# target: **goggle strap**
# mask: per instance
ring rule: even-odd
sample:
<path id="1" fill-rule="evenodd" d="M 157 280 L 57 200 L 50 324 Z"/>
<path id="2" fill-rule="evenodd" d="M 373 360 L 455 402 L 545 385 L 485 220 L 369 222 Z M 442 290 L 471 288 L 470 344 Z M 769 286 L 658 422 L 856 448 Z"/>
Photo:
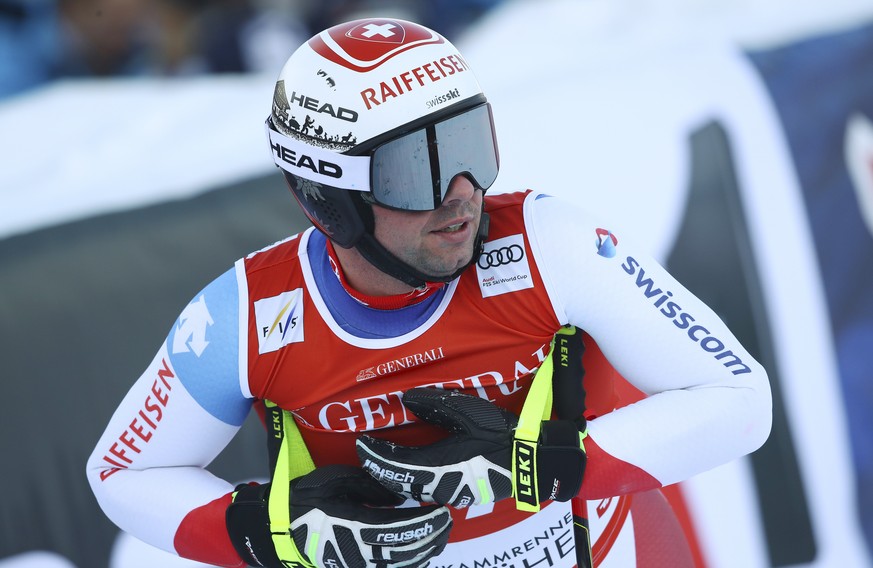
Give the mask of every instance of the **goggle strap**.
<path id="1" fill-rule="evenodd" d="M 270 127 L 269 121 L 264 125 L 270 142 L 270 153 L 275 164 L 286 172 L 339 189 L 369 192 L 370 156 L 350 156 L 333 152 L 309 145 L 285 135 Z"/>
<path id="2" fill-rule="evenodd" d="M 365 233 L 355 246 L 366 260 L 388 275 L 399 280 L 412 287 L 417 288 L 424 286 L 428 282 L 448 281 L 454 278 L 442 278 L 426 275 L 403 262 L 382 246 L 371 233 Z"/>

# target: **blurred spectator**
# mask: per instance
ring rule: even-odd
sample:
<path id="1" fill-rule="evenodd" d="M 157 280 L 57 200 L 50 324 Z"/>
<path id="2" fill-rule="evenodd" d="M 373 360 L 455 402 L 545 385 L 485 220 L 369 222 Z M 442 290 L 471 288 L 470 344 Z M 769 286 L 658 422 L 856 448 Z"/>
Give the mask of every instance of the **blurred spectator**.
<path id="1" fill-rule="evenodd" d="M 308 29 L 301 21 L 292 4 L 284 1 L 285 9 L 252 0 L 159 0 L 156 5 L 154 36 L 152 42 L 151 72 L 158 75 L 187 75 L 201 73 L 242 73 L 268 71 L 276 74 L 289 55 L 309 36 Z"/>
<path id="2" fill-rule="evenodd" d="M 200 36 L 199 23 L 199 14 L 209 3 L 204 0 L 156 0 L 154 4 L 153 24 L 151 30 L 149 60 L 150 73 L 156 75 L 189 75 L 207 72 L 207 65 L 199 49 Z"/>
<path id="3" fill-rule="evenodd" d="M 202 32 L 200 49 L 210 72 L 218 73 L 231 72 L 268 72 L 276 75 L 292 52 L 311 35 L 309 26 L 304 23 L 304 7 L 300 2 L 252 0 L 224 0 L 219 2 L 209 2 L 210 6 L 203 11 L 200 25 Z"/>
<path id="4" fill-rule="evenodd" d="M 313 29 L 324 29 L 338 22 L 360 17 L 377 15 L 414 20 L 435 29 L 450 38 L 454 37 L 502 0 L 31 0 L 0 0 L 0 99 L 64 77 L 108 77 L 137 75 L 176 76 L 211 73 L 278 72 L 288 55 L 310 36 Z"/>
<path id="5" fill-rule="evenodd" d="M 58 10 L 60 41 L 54 73 L 58 76 L 95 76 L 99 77 L 138 74 L 145 72 L 145 57 L 148 47 L 147 39 L 150 4 L 149 0 L 58 0 Z"/>
<path id="6" fill-rule="evenodd" d="M 17 93 L 61 77 L 90 76 L 111 76 L 144 73 L 146 68 L 147 32 L 149 4 L 147 0 L 0 0 L 0 97 Z"/>
<path id="7" fill-rule="evenodd" d="M 294 1 L 271 4 L 254 0 L 0 0 L 0 99 L 64 77 L 100 77 L 142 75 L 174 76 L 207 73 L 278 71 L 288 54 L 309 37 L 308 29 L 296 15 Z"/>
<path id="8" fill-rule="evenodd" d="M 488 11 L 500 4 L 504 0 L 323 0 L 316 11 L 312 13 L 309 27 L 313 29 L 323 29 L 340 22 L 363 17 L 381 16 L 412 20 L 431 28 L 445 36 L 450 40 L 455 40 L 473 23 Z"/>
<path id="9" fill-rule="evenodd" d="M 57 49 L 57 41 L 54 0 L 0 0 L 0 97 L 16 93 L 40 84 L 50 79 L 52 62 Z"/>

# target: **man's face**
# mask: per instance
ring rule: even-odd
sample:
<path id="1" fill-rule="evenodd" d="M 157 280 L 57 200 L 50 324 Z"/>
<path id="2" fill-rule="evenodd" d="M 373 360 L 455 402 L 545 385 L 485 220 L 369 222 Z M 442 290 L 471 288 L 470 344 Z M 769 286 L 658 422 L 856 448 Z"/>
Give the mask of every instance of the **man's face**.
<path id="1" fill-rule="evenodd" d="M 393 210 L 374 205 L 373 210 L 375 225 L 374 235 L 379 242 L 396 257 L 425 274 L 440 277 L 450 275 L 470 262 L 473 254 L 473 246 L 478 231 L 482 207 L 483 191 L 476 189 L 466 177 L 458 175 L 453 179 L 443 204 L 436 211 L 412 212 Z"/>

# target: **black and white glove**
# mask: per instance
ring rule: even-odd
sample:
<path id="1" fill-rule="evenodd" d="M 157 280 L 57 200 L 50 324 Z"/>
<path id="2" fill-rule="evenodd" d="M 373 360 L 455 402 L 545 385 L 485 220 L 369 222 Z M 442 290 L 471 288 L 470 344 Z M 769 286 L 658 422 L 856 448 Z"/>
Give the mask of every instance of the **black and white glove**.
<path id="1" fill-rule="evenodd" d="M 542 421 L 534 460 L 519 456 L 513 477 L 513 437 L 519 417 L 481 398 L 457 392 L 427 388 L 416 388 L 405 392 L 403 404 L 422 420 L 449 430 L 452 434 L 443 440 L 422 447 L 404 447 L 363 434 L 356 443 L 357 453 L 365 469 L 391 491 L 415 500 L 462 507 L 492 502 L 514 496 L 521 501 L 525 495 L 537 495 L 536 503 L 548 500 L 567 501 L 577 494 L 582 482 L 586 460 L 578 426 L 572 421 Z"/>
<path id="2" fill-rule="evenodd" d="M 248 564 L 273 568 L 306 567 L 356 568 L 361 567 L 420 567 L 443 550 L 448 540 L 452 522 L 450 513 L 445 507 L 431 506 L 394 508 L 405 500 L 388 491 L 360 468 L 342 465 L 322 466 L 291 482 L 290 501 L 291 532 L 299 559 L 295 560 L 277 552 L 271 531 L 268 503 L 270 484 L 239 486 L 227 513 L 227 528 L 235 549 Z"/>

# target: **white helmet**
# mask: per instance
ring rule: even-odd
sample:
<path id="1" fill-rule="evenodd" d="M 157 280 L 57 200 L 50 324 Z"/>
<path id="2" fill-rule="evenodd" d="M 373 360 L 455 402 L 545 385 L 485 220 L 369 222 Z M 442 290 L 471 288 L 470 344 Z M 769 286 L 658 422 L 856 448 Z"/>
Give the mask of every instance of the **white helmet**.
<path id="1" fill-rule="evenodd" d="M 474 75 L 455 47 L 435 31 L 404 20 L 370 18 L 337 25 L 316 35 L 295 51 L 283 68 L 275 86 L 271 115 L 266 122 L 273 160 L 282 169 L 291 190 L 313 225 L 341 247 L 355 247 L 379 269 L 416 287 L 426 281 L 449 280 L 457 276 L 439 277 L 423 274 L 391 255 L 373 236 L 372 203 L 400 210 L 421 211 L 439 208 L 455 175 L 466 175 L 475 186 L 485 191 L 496 179 L 499 163 L 491 110 Z M 474 256 L 475 261 L 487 228 L 487 218 L 483 216 Z"/>

